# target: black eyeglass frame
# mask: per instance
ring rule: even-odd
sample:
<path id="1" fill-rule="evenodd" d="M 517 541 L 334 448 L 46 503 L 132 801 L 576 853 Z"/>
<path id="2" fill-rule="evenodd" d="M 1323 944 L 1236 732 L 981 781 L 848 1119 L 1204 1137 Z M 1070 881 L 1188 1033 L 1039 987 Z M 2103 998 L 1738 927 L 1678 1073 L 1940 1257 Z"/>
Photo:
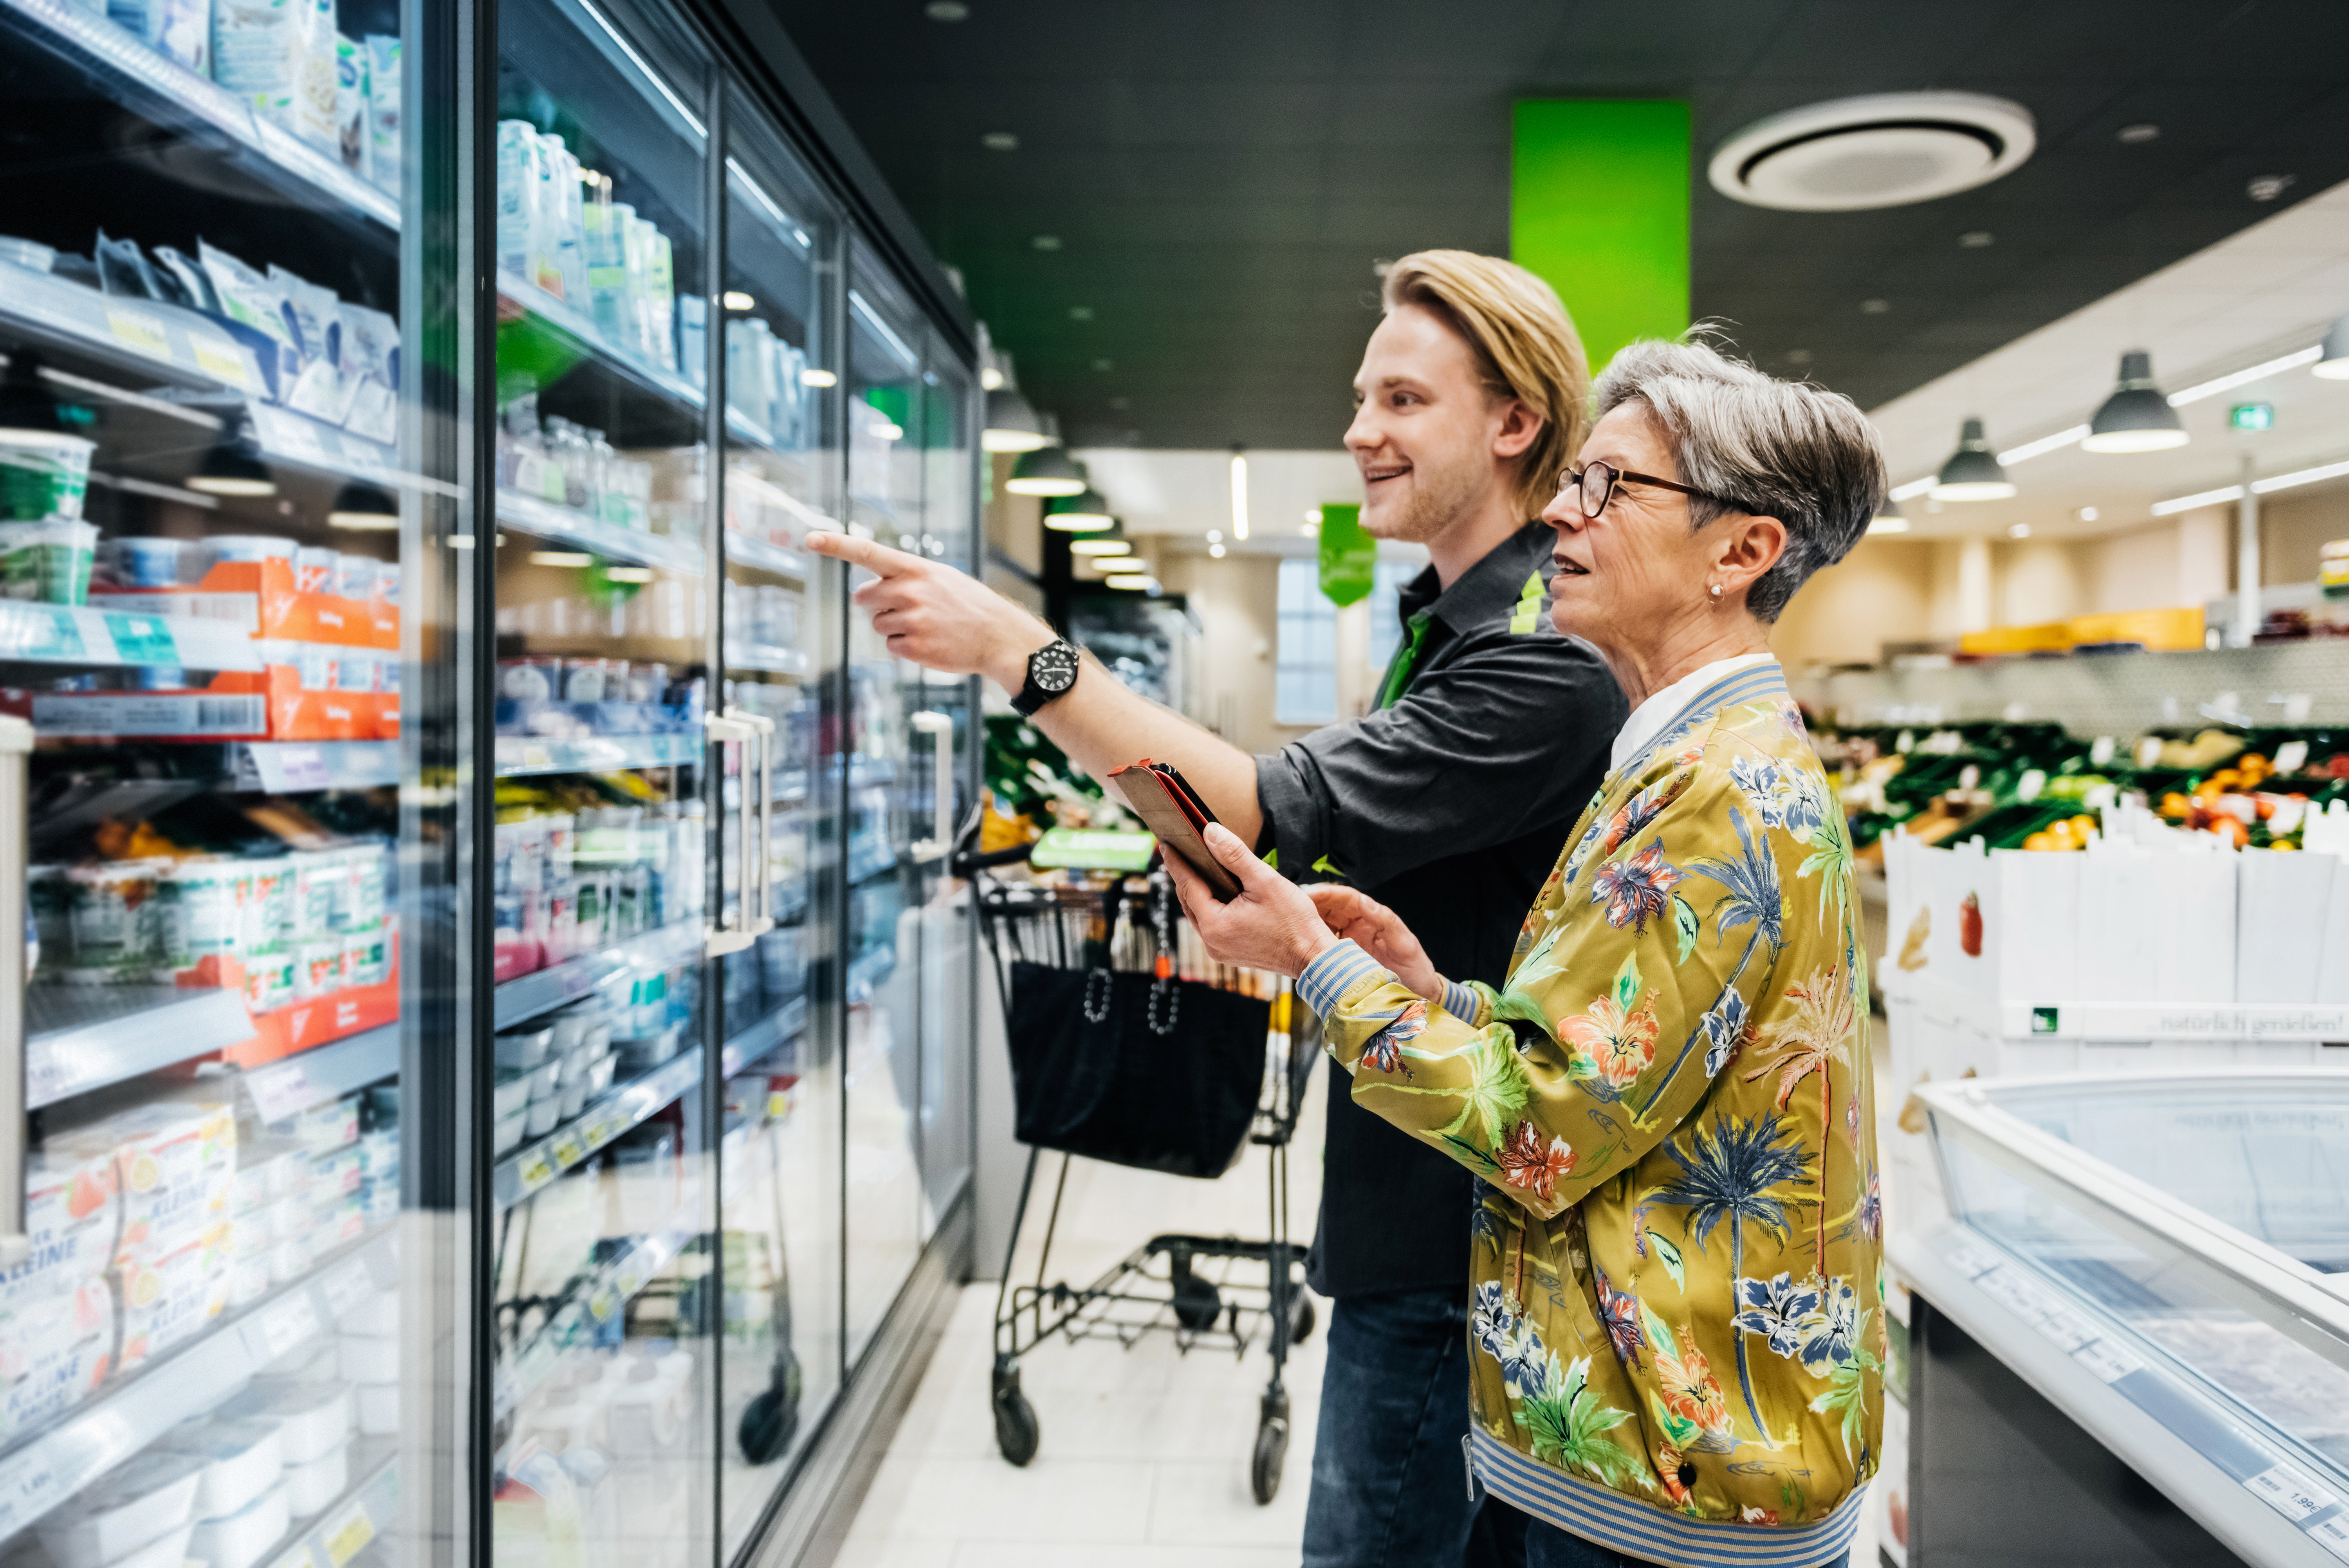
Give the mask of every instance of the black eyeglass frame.
<path id="1" fill-rule="evenodd" d="M 1559 485 L 1562 492 L 1570 482 L 1578 493 L 1578 508 L 1587 520 L 1594 520 L 1599 516 L 1611 498 L 1617 484 L 1625 481 L 1653 485 L 1734 509 L 1740 504 L 1727 498 L 1672 481 L 1635 472 L 1618 470 L 1601 460 L 1588 464 L 1579 471 L 1569 468 L 1563 472 Z M 1590 492 L 1582 479 L 1592 469 L 1603 470 L 1609 477 L 1595 506 L 1590 504 Z"/>

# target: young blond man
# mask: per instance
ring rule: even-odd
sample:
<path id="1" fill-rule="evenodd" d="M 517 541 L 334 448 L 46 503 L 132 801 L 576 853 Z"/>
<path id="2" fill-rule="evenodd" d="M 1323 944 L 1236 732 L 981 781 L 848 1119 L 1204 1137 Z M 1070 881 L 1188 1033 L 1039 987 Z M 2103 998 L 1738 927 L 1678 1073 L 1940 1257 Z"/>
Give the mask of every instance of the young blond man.
<path id="1" fill-rule="evenodd" d="M 1430 250 L 1392 264 L 1381 292 L 1384 309 L 1353 381 L 1358 410 L 1344 438 L 1364 481 L 1363 526 L 1376 537 L 1424 545 L 1432 564 L 1401 593 L 1402 637 L 1369 714 L 1254 757 L 1128 690 L 1059 639 L 1050 626 L 961 573 L 858 539 L 822 534 L 810 545 L 879 574 L 854 595 L 895 654 L 936 670 L 987 675 L 1064 752 L 1098 778 L 1143 755 L 1177 765 L 1225 825 L 1294 876 L 1324 866 L 1399 913 L 1445 975 L 1501 982 L 1524 909 L 1599 781 L 1627 708 L 1616 682 L 1588 647 L 1552 629 L 1547 610 L 1552 535 L 1537 519 L 1585 433 L 1590 376 L 1574 327 L 1549 286 L 1509 262 L 1464 252 Z M 1329 1096 L 1321 1209 L 1307 1273 L 1314 1289 L 1333 1300 L 1303 1554 L 1305 1568 L 1401 1568 L 1507 1559 L 1516 1517 L 1496 1503 L 1480 1526 L 1462 1459 L 1469 1428 L 1465 1218 L 1473 1210 L 1473 1178 L 1337 1092 Z"/>

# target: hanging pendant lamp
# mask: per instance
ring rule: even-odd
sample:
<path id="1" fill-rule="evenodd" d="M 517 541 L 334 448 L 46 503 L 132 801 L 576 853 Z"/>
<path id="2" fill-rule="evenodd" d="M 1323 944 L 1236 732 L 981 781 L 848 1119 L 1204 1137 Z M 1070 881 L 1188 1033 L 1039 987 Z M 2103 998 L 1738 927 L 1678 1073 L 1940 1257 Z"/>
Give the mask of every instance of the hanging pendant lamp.
<path id="1" fill-rule="evenodd" d="M 2117 387 L 2093 416 L 2090 431 L 2079 443 L 2083 450 L 2098 452 L 2137 452 L 2165 450 L 2186 444 L 2189 441 L 2178 414 L 2152 379 L 2149 353 L 2138 349 L 2122 355 Z"/>
<path id="2" fill-rule="evenodd" d="M 2003 499 L 2016 494 L 2016 488 L 2000 464 L 1986 438 L 1983 421 L 1977 417 L 1963 421 L 1960 445 L 1940 472 L 1930 493 L 1934 500 L 1965 502 Z"/>

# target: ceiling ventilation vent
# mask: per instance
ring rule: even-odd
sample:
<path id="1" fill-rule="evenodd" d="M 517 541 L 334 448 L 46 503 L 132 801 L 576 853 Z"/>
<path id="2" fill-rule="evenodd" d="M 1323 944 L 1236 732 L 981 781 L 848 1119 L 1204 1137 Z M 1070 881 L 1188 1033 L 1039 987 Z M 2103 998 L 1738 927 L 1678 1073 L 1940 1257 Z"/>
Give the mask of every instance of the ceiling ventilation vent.
<path id="1" fill-rule="evenodd" d="M 1908 204 L 1943 197 L 1997 180 L 2027 160 L 2035 146 L 2033 119 L 2023 107 L 2001 99 L 1957 92 L 1920 92 L 1863 96 L 1814 105 L 1766 118 L 1740 131 L 1722 145 L 1710 161 L 1709 181 L 1722 193 L 1749 204 L 1792 211 L 1855 211 Z"/>

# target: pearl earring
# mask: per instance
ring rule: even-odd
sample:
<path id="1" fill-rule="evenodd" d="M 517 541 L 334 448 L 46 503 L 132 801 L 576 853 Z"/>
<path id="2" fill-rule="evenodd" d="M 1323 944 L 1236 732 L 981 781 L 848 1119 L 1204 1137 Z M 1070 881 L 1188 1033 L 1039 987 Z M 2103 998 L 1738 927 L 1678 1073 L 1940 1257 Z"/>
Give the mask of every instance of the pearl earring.
<path id="1" fill-rule="evenodd" d="M 1722 597 L 1722 588 L 1718 582 L 1711 585 L 1710 588 L 1711 597 L 1717 602 Z"/>

